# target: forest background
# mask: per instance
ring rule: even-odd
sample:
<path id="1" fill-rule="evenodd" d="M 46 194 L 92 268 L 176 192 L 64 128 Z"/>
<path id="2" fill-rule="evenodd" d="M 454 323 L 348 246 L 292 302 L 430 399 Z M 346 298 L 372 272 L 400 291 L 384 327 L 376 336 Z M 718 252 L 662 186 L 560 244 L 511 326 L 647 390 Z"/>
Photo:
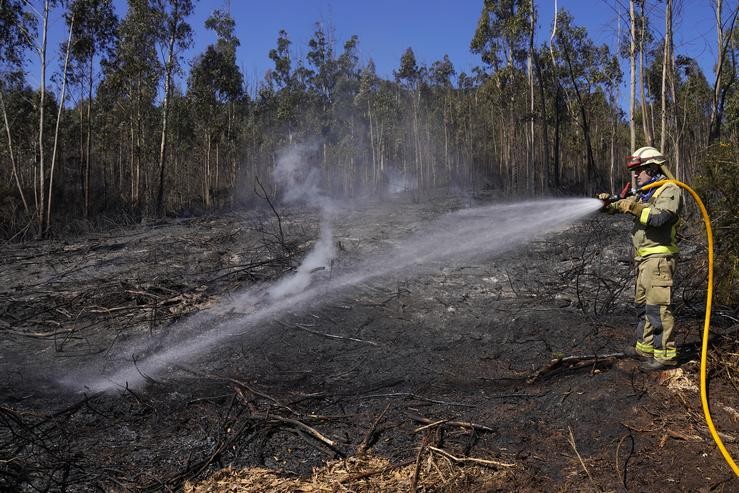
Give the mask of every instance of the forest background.
<path id="1" fill-rule="evenodd" d="M 402 53 L 391 78 L 378 75 L 373 59 L 360 62 L 358 35 L 338 40 L 333 27 L 318 21 L 307 45 L 297 47 L 282 29 L 268 55 L 274 66 L 248 88 L 236 54 L 240 43 L 228 4 L 212 13 L 203 26 L 191 26 L 194 0 L 129 0 L 123 16 L 117 15 L 113 0 L 2 0 L 0 7 L 0 238 L 17 241 L 158 216 L 200 214 L 216 209 L 255 206 L 283 192 L 271 178 L 276 160 L 285 149 L 299 144 L 304 159 L 319 172 L 320 186 L 335 197 L 379 196 L 390 191 L 405 191 L 418 201 L 440 188 L 475 193 L 486 190 L 500 197 L 592 194 L 598 191 L 618 192 L 626 179 L 623 159 L 639 146 L 652 145 L 664 151 L 678 179 L 696 185 L 713 215 L 723 273 L 730 279 L 723 292 L 733 299 L 739 249 L 737 185 L 739 166 L 739 92 L 737 88 L 738 27 L 736 1 L 706 0 L 716 22 L 714 71 L 709 78 L 697 60 L 674 50 L 672 19 L 682 1 L 624 0 L 612 5 L 619 18 L 615 46 L 596 44 L 568 11 L 559 7 L 547 33 L 541 33 L 534 0 L 479 0 L 480 17 L 469 25 L 470 50 L 481 62 L 467 73 L 457 71 L 448 55 L 430 64 L 419 63 L 411 46 Z M 214 32 L 216 40 L 190 60 L 183 59 L 197 28 Z M 65 33 L 57 47 L 48 42 L 52 16 L 63 16 Z M 657 8 L 663 25 L 653 25 Z"/>

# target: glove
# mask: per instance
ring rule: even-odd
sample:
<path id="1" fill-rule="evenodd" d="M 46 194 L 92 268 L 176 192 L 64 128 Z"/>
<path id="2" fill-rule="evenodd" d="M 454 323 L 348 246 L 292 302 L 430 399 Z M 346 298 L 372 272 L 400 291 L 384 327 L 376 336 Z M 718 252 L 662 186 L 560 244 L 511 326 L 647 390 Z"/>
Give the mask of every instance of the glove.
<path id="1" fill-rule="evenodd" d="M 614 213 L 615 212 L 625 213 L 629 213 L 639 218 L 645 206 L 637 201 L 635 196 L 632 196 L 625 199 L 618 200 L 609 206 L 615 209 Z"/>
<path id="2" fill-rule="evenodd" d="M 608 193 L 604 192 L 596 195 L 595 197 L 603 202 L 603 207 L 598 211 L 612 214 L 616 212 L 611 210 L 610 211 L 611 199 L 612 196 Z"/>
<path id="3" fill-rule="evenodd" d="M 613 207 L 620 213 L 629 213 L 632 207 L 635 203 L 635 197 L 632 196 L 625 199 L 621 199 L 613 203 Z"/>

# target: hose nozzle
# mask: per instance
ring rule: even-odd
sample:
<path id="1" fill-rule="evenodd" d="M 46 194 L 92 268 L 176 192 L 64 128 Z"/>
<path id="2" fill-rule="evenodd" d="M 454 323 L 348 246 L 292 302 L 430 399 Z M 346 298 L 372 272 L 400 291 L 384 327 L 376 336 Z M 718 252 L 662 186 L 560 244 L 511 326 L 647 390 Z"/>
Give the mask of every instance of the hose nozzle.
<path id="1" fill-rule="evenodd" d="M 615 194 L 606 197 L 600 196 L 596 196 L 596 198 L 598 198 L 603 202 L 604 206 L 605 207 L 616 201 L 620 200 L 621 198 L 619 195 Z"/>

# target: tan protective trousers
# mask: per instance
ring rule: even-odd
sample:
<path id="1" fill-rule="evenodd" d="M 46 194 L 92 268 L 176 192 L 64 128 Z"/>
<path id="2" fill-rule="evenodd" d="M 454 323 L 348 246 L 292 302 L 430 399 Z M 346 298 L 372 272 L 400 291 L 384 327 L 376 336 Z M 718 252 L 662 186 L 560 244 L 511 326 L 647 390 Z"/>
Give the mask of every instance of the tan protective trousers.
<path id="1" fill-rule="evenodd" d="M 674 256 L 649 256 L 637 262 L 635 301 L 638 320 L 636 331 L 636 350 L 643 354 L 652 355 L 655 360 L 665 363 L 674 363 L 677 357 L 677 352 L 674 334 L 674 319 L 671 309 L 673 278 L 676 266 L 676 260 Z"/>

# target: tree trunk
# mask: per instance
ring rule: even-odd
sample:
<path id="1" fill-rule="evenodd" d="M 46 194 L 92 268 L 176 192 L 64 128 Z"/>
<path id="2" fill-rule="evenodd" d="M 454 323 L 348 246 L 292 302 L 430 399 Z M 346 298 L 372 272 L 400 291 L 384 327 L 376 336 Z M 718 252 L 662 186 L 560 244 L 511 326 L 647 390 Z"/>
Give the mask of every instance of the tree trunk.
<path id="1" fill-rule="evenodd" d="M 169 108 L 171 93 L 171 82 L 174 65 L 174 51 L 177 32 L 177 28 L 179 24 L 179 13 L 176 9 L 173 13 L 173 20 L 168 44 L 167 59 L 165 65 L 165 76 L 164 95 L 162 113 L 162 125 L 159 158 L 159 184 L 157 198 L 157 210 L 159 214 L 163 214 L 165 203 L 165 169 L 167 145 L 168 141 L 167 137 L 168 127 Z"/>
<path id="2" fill-rule="evenodd" d="M 558 82 L 555 97 L 555 127 L 554 150 L 554 159 L 553 180 L 554 188 L 558 190 L 560 183 L 560 143 L 561 139 L 560 137 L 561 105 L 561 87 Z"/>
<path id="3" fill-rule="evenodd" d="M 540 117 L 542 126 L 543 140 L 542 146 L 543 152 L 542 183 L 541 189 L 544 190 L 545 186 L 551 186 L 550 170 L 548 144 L 548 127 L 544 86 L 540 62 L 536 53 L 534 52 L 533 56 L 534 66 L 537 74 L 540 103 L 540 109 L 541 113 Z"/>
<path id="4" fill-rule="evenodd" d="M 645 94 L 644 69 L 644 41 L 646 20 L 644 12 L 646 0 L 641 0 L 640 4 L 641 10 L 641 26 L 639 44 L 639 78 L 640 100 L 642 115 L 642 124 L 645 142 L 652 146 L 654 145 L 654 141 L 650 124 L 649 114 Z"/>
<path id="5" fill-rule="evenodd" d="M 451 169 L 451 163 L 449 157 L 449 122 L 451 118 L 451 90 L 447 89 L 445 95 L 443 115 L 444 137 L 444 153 L 445 167 L 448 181 L 451 181 L 452 174 Z"/>
<path id="6" fill-rule="evenodd" d="M 529 110 L 530 114 L 529 123 L 529 134 L 530 136 L 527 155 L 527 169 L 526 188 L 528 193 L 533 192 L 535 180 L 534 176 L 534 160 L 535 120 L 534 116 L 535 106 L 533 75 L 534 39 L 535 24 L 533 0 L 529 1 L 529 51 L 527 59 L 527 66 L 529 89 Z"/>
<path id="7" fill-rule="evenodd" d="M 716 78 L 713 91 L 709 132 L 709 143 L 719 139 L 720 135 L 722 117 L 725 98 L 730 85 L 736 83 L 736 78 L 729 81 L 725 87 L 722 80 L 723 66 L 726 60 L 726 54 L 729 44 L 732 42 L 735 22 L 739 13 L 739 9 L 735 9 L 729 27 L 724 31 L 722 24 L 722 0 L 716 0 L 715 12 L 718 43 L 718 58 L 716 67 Z M 726 31 L 729 36 L 724 36 Z"/>
<path id="8" fill-rule="evenodd" d="M 37 217 L 39 225 L 39 231 L 43 230 L 45 197 L 45 179 L 44 156 L 44 136 L 45 114 L 44 110 L 45 104 L 46 76 L 46 54 L 48 23 L 49 7 L 50 9 L 49 0 L 45 0 L 44 5 L 42 35 L 42 43 L 39 51 L 41 75 L 40 80 L 39 113 L 38 158 L 39 160 L 38 171 L 37 213 Z"/>
<path id="9" fill-rule="evenodd" d="M 636 23 L 634 9 L 634 0 L 630 0 L 630 54 L 629 58 L 630 62 L 630 88 L 629 111 L 630 146 L 630 152 L 633 152 L 636 148 L 635 114 L 635 101 L 636 69 L 635 62 L 636 40 Z"/>
<path id="10" fill-rule="evenodd" d="M 206 145 L 205 168 L 203 178 L 203 195 L 204 205 L 206 209 L 210 209 L 211 205 L 210 184 L 210 174 L 211 176 L 210 167 L 211 139 L 210 133 L 206 133 Z"/>
<path id="11" fill-rule="evenodd" d="M 672 47 L 672 0 L 666 0 L 665 21 L 665 35 L 663 57 L 663 61 L 661 87 L 661 112 L 660 125 L 661 129 L 660 142 L 660 151 L 665 153 L 666 136 L 667 128 L 666 129 L 667 113 L 666 109 L 667 99 L 666 95 L 667 89 L 667 74 L 672 65 L 671 61 L 672 57 L 671 53 Z"/>
<path id="12" fill-rule="evenodd" d="M 58 144 L 58 137 L 61 119 L 63 111 L 66 92 L 67 72 L 71 49 L 72 33 L 74 25 L 74 15 L 72 15 L 70 22 L 68 38 L 66 49 L 64 66 L 63 70 L 61 95 L 59 99 L 57 118 L 55 124 L 55 131 L 53 143 L 48 194 L 48 203 L 46 211 L 46 230 L 49 230 L 52 205 L 53 180 Z"/>
<path id="13" fill-rule="evenodd" d="M 684 172 L 681 168 L 681 160 L 680 149 L 682 128 L 680 128 L 679 113 L 679 106 L 677 98 L 677 93 L 675 81 L 675 73 L 674 57 L 670 56 L 669 60 L 670 70 L 669 79 L 670 87 L 670 91 L 673 107 L 673 129 L 672 134 L 674 159 L 673 157 L 674 175 L 677 179 L 685 179 Z"/>
<path id="14" fill-rule="evenodd" d="M 553 49 L 553 42 L 556 36 L 557 24 L 557 0 L 555 0 L 554 7 L 554 20 L 552 32 L 550 38 L 550 45 L 549 45 L 555 84 L 556 84 L 555 107 L 555 131 L 554 154 L 553 184 L 555 189 L 559 189 L 560 163 L 560 121 L 561 99 L 561 87 L 558 76 L 556 60 Z"/>
<path id="15" fill-rule="evenodd" d="M 0 109 L 2 112 L 4 124 L 8 141 L 9 157 L 11 164 L 11 174 L 14 179 L 17 188 L 26 213 L 28 213 L 28 206 L 20 181 L 12 143 L 12 137 L 2 90 L 0 90 Z"/>
<path id="16" fill-rule="evenodd" d="M 377 168 L 374 139 L 374 133 L 372 115 L 370 100 L 368 96 L 367 101 L 367 111 L 369 123 L 369 132 L 371 152 L 372 161 L 373 179 L 373 185 L 377 186 L 379 176 Z"/>
<path id="17" fill-rule="evenodd" d="M 84 201 L 85 199 L 84 209 L 85 217 L 89 217 L 90 201 L 90 186 L 91 164 L 91 157 L 92 111 L 93 67 L 94 63 L 93 56 L 91 56 L 89 61 L 88 84 L 88 98 L 86 122 L 85 162 L 85 194 Z"/>
<path id="18" fill-rule="evenodd" d="M 586 188 L 591 195 L 594 191 L 595 165 L 590 136 L 590 131 L 587 117 L 587 113 L 579 89 L 578 85 L 574 77 L 569 51 L 565 47 L 564 52 L 568 67 L 571 81 L 574 87 L 580 111 L 582 122 L 581 126 L 583 131 L 586 148 L 586 156 L 587 160 L 586 173 Z"/>

